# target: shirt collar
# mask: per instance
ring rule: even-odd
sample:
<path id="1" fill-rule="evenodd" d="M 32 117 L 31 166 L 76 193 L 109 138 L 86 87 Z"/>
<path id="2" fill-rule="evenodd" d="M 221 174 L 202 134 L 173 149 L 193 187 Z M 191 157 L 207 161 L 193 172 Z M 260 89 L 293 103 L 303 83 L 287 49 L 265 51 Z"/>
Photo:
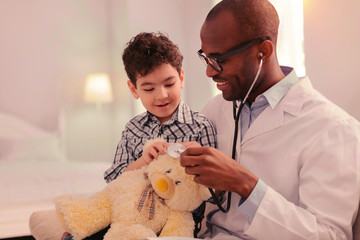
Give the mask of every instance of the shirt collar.
<path id="1" fill-rule="evenodd" d="M 177 112 L 174 114 L 173 114 L 172 118 L 175 117 L 177 118 L 173 120 L 178 120 L 179 122 L 189 124 L 193 124 L 193 115 L 191 110 L 189 106 L 183 102 L 181 101 L 178 108 Z"/>
<path id="2" fill-rule="evenodd" d="M 298 82 L 298 78 L 294 69 L 290 67 L 282 66 L 281 65 L 281 69 L 286 77 L 282 79 L 282 80 L 278 82 L 262 94 L 259 96 L 257 98 L 263 95 L 267 100 L 268 101 L 271 108 L 275 108 L 276 106 L 286 94 L 290 89 L 293 86 Z"/>
<path id="3" fill-rule="evenodd" d="M 285 76 L 282 80 L 278 82 L 263 93 L 257 96 L 255 100 L 255 102 L 259 102 L 263 98 L 267 99 L 266 100 L 269 104 L 271 108 L 275 108 L 276 106 L 286 94 L 290 89 L 293 86 L 298 82 L 298 78 L 294 69 L 290 67 L 285 66 L 281 66 L 281 70 L 282 70 Z M 238 107 L 242 99 L 238 99 L 240 100 L 234 101 L 234 107 Z"/>
<path id="4" fill-rule="evenodd" d="M 172 116 L 168 121 L 163 124 L 168 125 L 172 124 L 177 121 L 181 123 L 185 123 L 192 124 L 193 120 L 190 107 L 188 105 L 181 101 L 179 104 L 177 109 Z M 147 125 L 151 123 L 155 123 L 159 124 L 159 121 L 156 116 L 147 111 L 144 113 L 144 117 L 141 118 L 140 123 L 142 126 Z"/>

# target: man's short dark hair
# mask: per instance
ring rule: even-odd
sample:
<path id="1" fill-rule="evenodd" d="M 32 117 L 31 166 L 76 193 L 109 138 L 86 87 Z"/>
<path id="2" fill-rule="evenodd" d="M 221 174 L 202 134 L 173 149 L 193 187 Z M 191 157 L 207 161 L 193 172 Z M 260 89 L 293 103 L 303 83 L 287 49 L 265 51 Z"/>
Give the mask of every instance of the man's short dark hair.
<path id="1" fill-rule="evenodd" d="M 267 0 L 222 0 L 209 12 L 206 18 L 207 21 L 216 18 L 221 12 L 226 11 L 232 13 L 239 27 L 239 32 L 234 34 L 242 35 L 244 39 L 248 41 L 253 39 L 265 37 L 269 37 L 272 42 L 276 45 L 279 25 L 279 18 L 276 10 L 272 4 Z"/>
<path id="2" fill-rule="evenodd" d="M 152 33 L 142 32 L 130 40 L 127 44 L 122 56 L 126 72 L 130 80 L 136 88 L 136 78 L 144 76 L 151 72 L 157 67 L 164 63 L 167 63 L 174 67 L 180 75 L 182 67 L 182 63 L 183 57 L 177 45 L 172 42 L 168 37 L 168 36 L 160 32 L 156 33 Z"/>

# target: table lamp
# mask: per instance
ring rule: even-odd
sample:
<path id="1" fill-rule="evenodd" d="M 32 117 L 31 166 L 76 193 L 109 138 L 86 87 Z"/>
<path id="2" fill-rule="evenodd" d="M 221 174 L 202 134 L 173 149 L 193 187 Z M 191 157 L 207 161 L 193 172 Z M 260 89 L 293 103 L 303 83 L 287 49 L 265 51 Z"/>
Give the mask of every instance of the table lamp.
<path id="1" fill-rule="evenodd" d="M 86 79 L 85 92 L 84 98 L 85 102 L 94 103 L 96 103 L 96 105 L 98 112 L 101 112 L 101 104 L 106 103 L 112 102 L 113 101 L 113 97 L 111 83 L 108 75 L 103 73 L 95 73 L 97 74 L 92 74 L 88 75 Z"/>

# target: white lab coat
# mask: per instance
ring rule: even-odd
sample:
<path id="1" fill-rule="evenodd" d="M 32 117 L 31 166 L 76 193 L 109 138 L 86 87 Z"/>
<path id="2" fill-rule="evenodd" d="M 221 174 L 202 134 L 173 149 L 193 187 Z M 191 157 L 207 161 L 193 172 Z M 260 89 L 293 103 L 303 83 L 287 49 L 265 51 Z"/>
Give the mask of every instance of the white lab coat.
<path id="1" fill-rule="evenodd" d="M 360 176 L 360 127 L 357 121 L 324 97 L 313 88 L 308 78 L 304 78 L 294 85 L 274 109 L 268 107 L 260 114 L 247 131 L 242 141 L 238 143 L 236 158 L 239 163 L 262 179 L 269 187 L 250 225 L 241 209 L 251 204 L 246 201 L 238 208 L 239 196 L 233 193 L 232 206 L 230 212 L 226 214 L 219 211 L 213 216 L 212 220 L 218 227 L 214 227 L 212 239 L 274 239 L 278 240 L 315 239 L 352 239 L 352 228 L 359 204 Z M 231 157 L 234 126 L 232 103 L 224 100 L 219 94 L 204 107 L 203 112 L 213 123 L 217 132 L 218 148 Z"/>

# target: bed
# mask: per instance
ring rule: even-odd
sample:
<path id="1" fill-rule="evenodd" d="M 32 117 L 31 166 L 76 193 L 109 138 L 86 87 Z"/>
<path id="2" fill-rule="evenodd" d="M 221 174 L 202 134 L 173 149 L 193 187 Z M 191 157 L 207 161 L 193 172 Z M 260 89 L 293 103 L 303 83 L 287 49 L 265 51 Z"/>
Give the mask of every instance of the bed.
<path id="1" fill-rule="evenodd" d="M 14 116 L 4 113 L 0 113 L 0 239 L 30 236 L 29 222 L 29 218 L 32 213 L 39 211 L 54 210 L 53 200 L 55 196 L 65 194 L 88 195 L 102 189 L 106 184 L 102 176 L 105 169 L 109 167 L 109 163 L 101 162 L 79 162 L 67 160 L 61 149 L 61 141 L 58 133 L 51 133 L 44 130 Z"/>

